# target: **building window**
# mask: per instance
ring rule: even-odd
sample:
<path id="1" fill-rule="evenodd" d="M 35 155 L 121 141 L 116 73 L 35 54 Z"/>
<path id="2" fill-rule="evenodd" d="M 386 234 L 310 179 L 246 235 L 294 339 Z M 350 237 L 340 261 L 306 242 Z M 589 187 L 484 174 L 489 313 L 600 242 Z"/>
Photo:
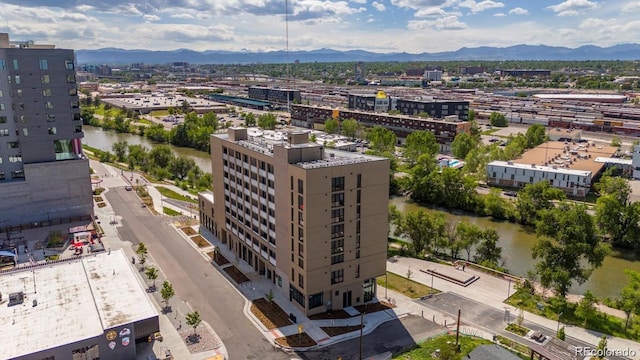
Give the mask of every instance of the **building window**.
<path id="1" fill-rule="evenodd" d="M 70 103 L 70 107 L 73 108 L 77 108 L 75 109 L 79 108 L 79 104 L 78 101 L 73 101 L 71 102 Z"/>
<path id="2" fill-rule="evenodd" d="M 51 89 L 48 88 L 46 89 L 41 90 L 43 91 L 43 96 L 46 97 L 50 97 L 52 94 Z"/>
<path id="3" fill-rule="evenodd" d="M 304 185 L 303 180 L 299 179 L 298 180 L 298 192 L 299 194 L 303 194 L 304 193 L 303 190 Z"/>
<path id="4" fill-rule="evenodd" d="M 26 136 L 24 137 L 28 136 L 28 128 L 24 128 L 22 129 L 23 131 L 23 136 Z"/>
<path id="5" fill-rule="evenodd" d="M 40 70 L 48 70 L 48 61 L 45 59 L 40 59 L 39 62 L 39 66 Z"/>
<path id="6" fill-rule="evenodd" d="M 47 122 L 55 122 L 55 114 L 47 114 L 46 117 Z"/>
<path id="7" fill-rule="evenodd" d="M 334 177 L 336 178 L 332 178 L 332 192 L 341 191 L 345 190 L 344 189 L 344 177 Z"/>
<path id="8" fill-rule="evenodd" d="M 337 207 L 344 206 L 344 194 L 345 193 L 342 192 L 338 193 L 332 194 L 332 207 Z"/>
<path id="9" fill-rule="evenodd" d="M 46 110 L 52 110 L 53 108 L 53 103 L 49 101 L 46 101 L 44 104 L 45 111 Z"/>
<path id="10" fill-rule="evenodd" d="M 74 70 L 74 64 L 73 60 L 65 60 L 65 66 L 66 70 Z"/>
<path id="11" fill-rule="evenodd" d="M 17 59 L 13 59 L 12 62 L 13 66 L 13 70 L 19 70 L 19 64 Z"/>
<path id="12" fill-rule="evenodd" d="M 312 295 L 309 296 L 309 309 L 311 309 L 322 306 L 323 304 L 323 292 Z"/>
<path id="13" fill-rule="evenodd" d="M 361 202 L 361 190 L 357 190 L 356 195 L 356 202 L 359 203 Z"/>
<path id="14" fill-rule="evenodd" d="M 331 265 L 336 264 L 344 262 L 344 254 L 335 254 L 337 255 L 332 255 L 331 260 Z"/>
<path id="15" fill-rule="evenodd" d="M 17 89 L 16 92 L 16 96 L 20 98 L 23 96 L 23 90 L 21 89 Z"/>
<path id="16" fill-rule="evenodd" d="M 340 238 L 344 236 L 344 224 L 338 224 L 336 225 L 332 225 L 331 232 L 331 236 L 334 240 L 336 238 Z"/>
<path id="17" fill-rule="evenodd" d="M 298 276 L 298 284 L 301 289 L 304 289 L 304 279 L 303 275 L 299 273 Z"/>
<path id="18" fill-rule="evenodd" d="M 332 271 L 331 276 L 331 284 L 335 284 L 340 283 L 344 281 L 344 271 L 343 269 L 339 269 L 341 270 Z"/>
<path id="19" fill-rule="evenodd" d="M 70 96 L 76 96 L 77 94 L 77 88 L 70 88 L 68 92 Z"/>
<path id="20" fill-rule="evenodd" d="M 0 116 L 0 124 L 8 123 L 7 122 L 7 116 Z"/>
<path id="21" fill-rule="evenodd" d="M 359 278 L 360 276 L 360 266 L 358 263 L 356 266 L 355 274 L 355 278 Z"/>
<path id="22" fill-rule="evenodd" d="M 10 149 L 15 149 L 19 148 L 19 143 L 17 142 L 7 142 L 7 148 Z"/>
<path id="23" fill-rule="evenodd" d="M 22 160 L 21 155 L 12 155 L 8 157 L 10 158 L 9 159 L 10 163 L 15 163 L 22 162 Z"/>
<path id="24" fill-rule="evenodd" d="M 298 264 L 301 269 L 304 269 L 304 260 L 301 258 L 298 259 Z"/>
<path id="25" fill-rule="evenodd" d="M 57 132 L 56 127 L 49 127 L 48 130 L 48 134 L 51 135 L 55 135 Z"/>
<path id="26" fill-rule="evenodd" d="M 290 300 L 294 300 L 304 308 L 305 304 L 305 302 L 304 295 L 297 289 L 294 286 L 290 285 Z"/>
<path id="27" fill-rule="evenodd" d="M 50 76 L 46 74 L 41 76 L 41 83 L 46 84 L 50 83 Z"/>
<path id="28" fill-rule="evenodd" d="M 67 83 L 76 83 L 76 80 L 75 75 L 67 75 L 66 78 L 67 79 Z"/>
<path id="29" fill-rule="evenodd" d="M 5 70 L 6 68 L 6 60 L 2 59 L 0 59 L 0 70 Z"/>
<path id="30" fill-rule="evenodd" d="M 340 253 L 344 252 L 344 239 L 335 239 L 337 240 L 332 240 L 331 245 L 331 253 L 334 254 Z"/>
<path id="31" fill-rule="evenodd" d="M 7 129 L 0 129 L 0 136 L 9 136 L 9 130 Z"/>
<path id="32" fill-rule="evenodd" d="M 360 188 L 361 186 L 361 182 L 362 176 L 361 174 L 357 174 L 357 187 Z"/>
<path id="33" fill-rule="evenodd" d="M 344 220 L 344 208 L 336 208 L 338 209 L 333 209 L 331 212 L 331 221 L 332 223 L 343 222 Z"/>

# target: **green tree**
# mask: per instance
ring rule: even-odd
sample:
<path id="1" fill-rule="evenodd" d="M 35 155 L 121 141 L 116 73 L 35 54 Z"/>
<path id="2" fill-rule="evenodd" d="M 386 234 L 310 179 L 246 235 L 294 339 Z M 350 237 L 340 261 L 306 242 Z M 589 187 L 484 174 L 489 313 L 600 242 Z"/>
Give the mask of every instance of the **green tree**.
<path id="1" fill-rule="evenodd" d="M 325 120 L 324 127 L 325 132 L 329 133 L 330 134 L 334 134 L 338 132 L 339 128 L 339 123 L 337 119 L 330 118 Z"/>
<path id="2" fill-rule="evenodd" d="M 112 144 L 112 150 L 114 153 L 118 162 L 122 162 L 125 161 L 126 153 L 127 155 L 128 145 L 127 141 L 122 140 L 124 141 L 119 141 Z"/>
<path id="3" fill-rule="evenodd" d="M 368 135 L 368 139 L 370 143 L 370 147 L 374 154 L 379 155 L 385 153 L 389 153 L 393 154 L 394 152 L 396 140 L 396 135 L 390 130 L 381 126 L 375 126 L 369 131 Z"/>
<path id="4" fill-rule="evenodd" d="M 565 327 L 563 326 L 562 326 L 558 329 L 556 337 L 560 340 L 564 341 L 566 337 L 565 331 Z"/>
<path id="5" fill-rule="evenodd" d="M 631 193 L 631 188 L 627 180 L 622 178 L 610 176 L 610 171 L 607 171 L 595 186 L 601 195 L 596 202 L 596 221 L 601 230 L 610 236 L 613 246 L 631 249 L 636 249 L 640 247 L 640 203 L 631 201 L 630 197 Z"/>
<path id="6" fill-rule="evenodd" d="M 260 128 L 267 130 L 274 130 L 277 124 L 277 119 L 275 115 L 271 113 L 266 113 L 258 116 L 257 123 Z"/>
<path id="7" fill-rule="evenodd" d="M 607 352 L 607 347 L 608 345 L 607 336 L 603 334 L 598 344 L 597 349 L 596 349 L 598 354 L 606 354 Z M 605 359 L 605 356 L 602 356 L 599 355 L 592 357 L 592 359 L 596 359 L 598 360 Z"/>
<path id="8" fill-rule="evenodd" d="M 140 264 L 143 265 L 146 261 L 146 257 L 148 253 L 148 251 L 145 244 L 142 241 L 138 246 L 136 250 L 136 254 L 138 255 Z"/>
<path id="9" fill-rule="evenodd" d="M 152 165 L 156 167 L 162 168 L 166 168 L 170 165 L 174 158 L 173 152 L 168 146 L 164 145 L 160 145 L 153 148 L 149 153 L 149 159 Z"/>
<path id="10" fill-rule="evenodd" d="M 630 278 L 630 279 L 626 286 L 622 289 L 620 299 L 621 308 L 626 314 L 625 328 L 625 332 L 629 324 L 631 317 L 631 315 L 637 313 L 640 308 L 640 273 L 632 270 L 626 269 L 625 272 Z"/>
<path id="11" fill-rule="evenodd" d="M 172 285 L 169 281 L 165 280 L 162 285 L 161 294 L 161 296 L 165 304 L 165 310 L 168 306 L 169 301 L 175 294 L 175 292 Z"/>
<path id="12" fill-rule="evenodd" d="M 564 297 L 575 279 L 581 285 L 588 279 L 594 268 L 601 266 L 604 259 L 607 255 L 609 250 L 608 246 L 600 241 L 596 235 L 594 220 L 587 212 L 587 207 L 582 205 L 563 203 L 554 208 L 541 211 L 536 227 L 536 232 L 538 239 L 533 248 L 532 255 L 534 259 L 541 259 L 535 266 L 543 286 L 553 288 L 558 296 Z"/>
<path id="13" fill-rule="evenodd" d="M 494 268 L 500 266 L 502 248 L 496 245 L 499 239 L 497 231 L 493 228 L 483 229 L 480 235 L 480 242 L 477 247 L 474 259 L 476 262 L 486 266 Z"/>
<path id="14" fill-rule="evenodd" d="M 170 170 L 177 179 L 182 180 L 186 178 L 190 171 L 198 167 L 193 159 L 182 156 L 179 156 L 174 158 L 170 165 Z"/>
<path id="15" fill-rule="evenodd" d="M 489 117 L 490 124 L 493 126 L 500 127 L 507 127 L 508 125 L 508 120 L 504 114 L 496 112 L 492 112 Z"/>
<path id="16" fill-rule="evenodd" d="M 418 210 L 409 212 L 402 216 L 397 222 L 395 234 L 397 236 L 403 235 L 410 238 L 415 253 L 419 255 L 431 248 L 432 244 L 443 236 L 445 229 L 445 219 L 444 214 L 440 212 L 434 213 L 430 213 L 423 210 Z"/>
<path id="17" fill-rule="evenodd" d="M 154 267 L 146 267 L 145 272 L 146 276 L 151 280 L 153 281 L 153 287 L 155 290 L 155 281 L 158 277 L 158 270 Z"/>
<path id="18" fill-rule="evenodd" d="M 477 142 L 470 134 L 464 133 L 459 133 L 455 138 L 451 145 L 451 150 L 454 156 L 459 159 L 465 159 L 468 154 L 471 150 L 477 146 Z"/>
<path id="19" fill-rule="evenodd" d="M 471 257 L 472 249 L 481 241 L 482 235 L 482 230 L 475 224 L 463 222 L 459 222 L 456 228 L 456 232 L 458 233 L 460 244 L 461 249 L 465 250 L 467 257 L 467 261 L 471 261 Z"/>
<path id="20" fill-rule="evenodd" d="M 198 311 L 192 311 L 194 312 L 187 313 L 185 317 L 187 325 L 191 326 L 194 330 L 194 336 L 196 333 L 196 328 L 200 325 L 202 320 Z"/>
<path id="21" fill-rule="evenodd" d="M 507 212 L 511 205 L 501 196 L 502 192 L 499 188 L 492 188 L 489 193 L 489 194 L 484 197 L 484 213 L 496 219 L 507 219 L 508 215 Z"/>
<path id="22" fill-rule="evenodd" d="M 591 292 L 587 290 L 582 298 L 577 305 L 574 314 L 578 317 L 584 319 L 584 326 L 586 326 L 589 319 L 590 319 L 596 314 L 596 310 L 595 306 L 597 302 L 596 298 Z"/>
<path id="23" fill-rule="evenodd" d="M 246 128 L 247 127 L 252 127 L 256 125 L 256 119 L 254 114 L 253 113 L 249 113 L 247 114 L 246 114 L 244 119 Z"/>
<path id="24" fill-rule="evenodd" d="M 346 119 L 342 121 L 341 127 L 341 131 L 342 135 L 347 136 L 345 137 L 354 138 L 355 137 L 360 126 L 356 119 L 349 118 L 351 119 Z"/>
<path id="25" fill-rule="evenodd" d="M 537 146 L 543 143 L 546 139 L 546 130 L 544 126 L 540 124 L 535 124 L 530 126 L 527 130 L 525 137 L 527 142 L 527 148 L 532 148 Z"/>
<path id="26" fill-rule="evenodd" d="M 538 218 L 538 213 L 543 210 L 552 208 L 554 205 L 552 201 L 557 200 L 562 200 L 566 199 L 566 195 L 559 189 L 551 187 L 550 183 L 547 181 L 543 181 L 533 184 L 527 184 L 523 189 L 518 192 L 518 196 L 516 202 L 516 210 L 518 221 L 523 224 L 534 224 Z"/>
<path id="27" fill-rule="evenodd" d="M 419 156 L 426 155 L 434 157 L 439 151 L 440 147 L 435 136 L 432 132 L 420 130 L 421 131 L 414 131 L 407 136 L 404 146 L 404 155 L 405 159 L 410 166 L 412 166 L 416 163 Z"/>
<path id="28" fill-rule="evenodd" d="M 618 148 L 622 146 L 622 143 L 619 137 L 620 136 L 614 135 L 611 140 L 611 144 L 610 145 L 614 147 L 618 147 Z"/>

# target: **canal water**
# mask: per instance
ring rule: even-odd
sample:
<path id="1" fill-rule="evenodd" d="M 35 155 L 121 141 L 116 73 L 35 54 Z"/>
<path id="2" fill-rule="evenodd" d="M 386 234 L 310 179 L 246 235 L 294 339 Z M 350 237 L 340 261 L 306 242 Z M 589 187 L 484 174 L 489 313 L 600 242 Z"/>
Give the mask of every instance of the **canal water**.
<path id="1" fill-rule="evenodd" d="M 131 145 L 143 145 L 150 149 L 161 144 L 152 141 L 144 137 L 127 133 L 120 133 L 113 131 L 105 131 L 98 127 L 83 125 L 84 137 L 82 142 L 87 145 L 104 151 L 108 151 L 112 152 L 112 144 L 121 141 L 126 141 Z M 205 152 L 189 148 L 179 147 L 168 144 L 164 144 L 171 148 L 176 155 L 181 155 L 194 160 L 201 170 L 211 174 L 211 166 L 210 155 Z"/>
<path id="2" fill-rule="evenodd" d="M 495 221 L 488 217 L 477 217 L 467 213 L 459 212 L 445 212 L 448 221 L 473 223 L 483 228 L 492 227 L 496 229 L 500 237 L 499 244 L 502 248 L 502 255 L 505 267 L 513 274 L 525 276 L 528 270 L 532 270 L 536 262 L 531 256 L 531 250 L 536 240 L 535 232 L 531 229 L 517 224 L 504 221 Z M 624 273 L 624 269 L 631 269 L 640 272 L 640 262 L 633 257 L 626 257 L 617 253 L 606 258 L 602 266 L 594 271 L 590 279 L 581 286 L 574 285 L 570 292 L 582 294 L 588 289 L 598 297 L 618 297 L 622 288 L 628 283 L 628 278 Z M 160 144 L 140 136 L 126 133 L 119 133 L 112 131 L 103 131 L 100 127 L 83 126 L 85 137 L 82 143 L 106 151 L 110 151 L 113 143 L 124 140 L 131 144 L 143 145 L 150 149 Z M 193 159 L 204 172 L 211 172 L 210 154 L 192 149 L 167 145 L 177 154 Z M 388 204 L 394 205 L 403 212 L 421 209 L 432 211 L 436 210 L 416 204 L 406 197 L 393 197 Z M 467 254 L 463 252 L 462 257 Z"/>
<path id="3" fill-rule="evenodd" d="M 474 223 L 482 228 L 491 227 L 496 229 L 500 237 L 499 244 L 502 249 L 502 254 L 504 265 L 511 273 L 525 277 L 528 270 L 533 270 L 536 262 L 531 256 L 531 250 L 537 238 L 534 230 L 517 224 L 505 221 L 495 221 L 488 217 L 478 217 L 464 212 L 450 212 L 444 211 L 448 221 Z M 586 290 L 590 290 L 596 296 L 602 298 L 609 297 L 613 298 L 619 296 L 621 289 L 628 283 L 628 276 L 624 273 L 624 269 L 631 269 L 640 272 L 640 262 L 633 257 L 625 257 L 624 254 L 615 253 L 606 258 L 602 266 L 594 271 L 588 281 L 581 286 L 575 284 L 571 289 L 571 293 L 583 294 Z M 414 211 L 420 209 L 432 212 L 437 210 L 419 205 L 406 197 L 395 197 L 390 200 L 390 205 L 395 205 L 401 212 Z M 462 257 L 466 256 L 466 252 L 462 251 Z"/>

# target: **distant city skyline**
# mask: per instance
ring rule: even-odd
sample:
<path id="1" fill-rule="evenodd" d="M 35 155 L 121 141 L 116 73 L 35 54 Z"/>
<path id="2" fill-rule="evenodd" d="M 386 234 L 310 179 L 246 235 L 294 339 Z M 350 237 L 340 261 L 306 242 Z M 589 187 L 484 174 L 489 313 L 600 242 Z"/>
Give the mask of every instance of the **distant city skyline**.
<path id="1" fill-rule="evenodd" d="M 501 47 L 521 44 L 578 47 L 584 45 L 612 46 L 618 44 L 640 42 L 640 1 L 618 0 L 602 1 L 588 0 L 482 1 L 464 0 L 288 0 L 289 50 L 310 50 L 324 48 L 340 50 L 359 49 L 382 53 L 395 52 L 413 53 L 451 51 L 464 47 L 494 46 Z M 39 43 L 52 43 L 62 48 L 91 49 L 114 47 L 127 49 L 172 50 L 182 48 L 195 50 L 268 51 L 285 49 L 285 0 L 143 0 L 137 1 L 57 0 L 53 6 L 51 0 L 5 0 L 0 6 L 0 32 L 9 32 L 11 40 L 33 40 Z"/>

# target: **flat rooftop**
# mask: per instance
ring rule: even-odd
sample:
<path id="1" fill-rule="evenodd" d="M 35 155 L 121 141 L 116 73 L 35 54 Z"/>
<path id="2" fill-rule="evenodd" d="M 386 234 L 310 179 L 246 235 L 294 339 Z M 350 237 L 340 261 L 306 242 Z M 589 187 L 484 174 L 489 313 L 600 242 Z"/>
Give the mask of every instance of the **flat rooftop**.
<path id="1" fill-rule="evenodd" d="M 0 274 L 0 286 L 4 299 L 0 306 L 0 337 L 3 346 L 0 346 L 0 359 L 12 358 L 102 335 L 105 329 L 157 316 L 157 311 L 147 295 L 123 250 L 115 250 L 81 257 L 77 259 L 39 266 L 24 270 L 15 270 Z M 24 292 L 24 303 L 8 306 L 9 293 Z"/>
<path id="2" fill-rule="evenodd" d="M 589 171 L 595 176 L 601 170 L 605 164 L 594 160 L 598 157 L 610 158 L 617 152 L 617 147 L 602 145 L 594 145 L 590 142 L 578 143 L 568 143 L 551 141 L 540 145 L 523 153 L 519 158 L 513 160 L 513 163 L 525 164 L 529 166 L 533 164 L 537 166 L 546 166 L 572 170 Z"/>

